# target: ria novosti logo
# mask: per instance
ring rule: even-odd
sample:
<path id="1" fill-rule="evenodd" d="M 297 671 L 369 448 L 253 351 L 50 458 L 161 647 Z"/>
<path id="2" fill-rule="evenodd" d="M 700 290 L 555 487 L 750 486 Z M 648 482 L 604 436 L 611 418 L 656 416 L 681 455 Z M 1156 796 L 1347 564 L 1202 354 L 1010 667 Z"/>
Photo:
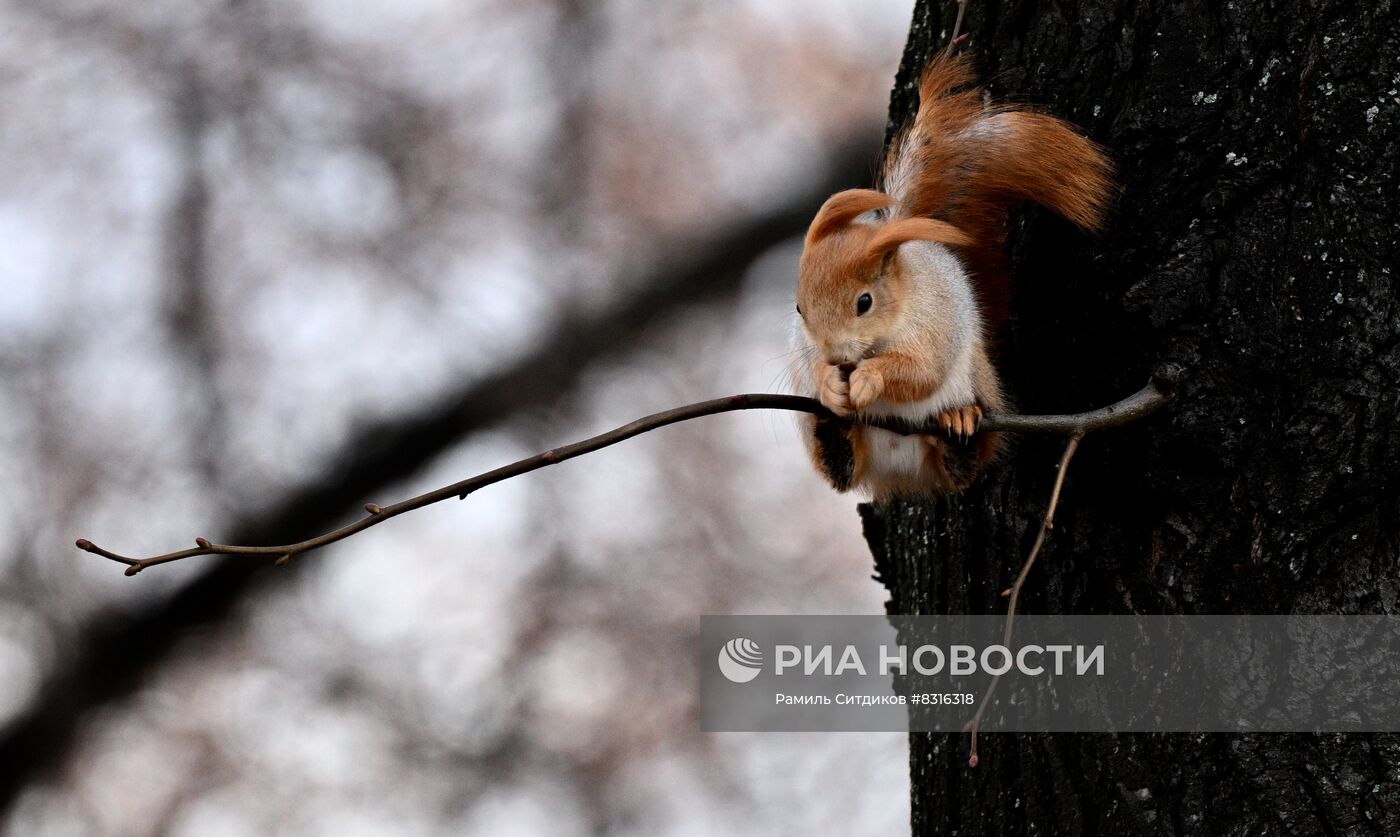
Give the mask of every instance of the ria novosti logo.
<path id="1" fill-rule="evenodd" d="M 719 650 L 718 663 L 721 672 L 729 681 L 737 683 L 746 683 L 754 679 L 761 672 L 763 661 L 762 650 L 757 643 L 747 638 L 739 637 L 729 641 Z"/>

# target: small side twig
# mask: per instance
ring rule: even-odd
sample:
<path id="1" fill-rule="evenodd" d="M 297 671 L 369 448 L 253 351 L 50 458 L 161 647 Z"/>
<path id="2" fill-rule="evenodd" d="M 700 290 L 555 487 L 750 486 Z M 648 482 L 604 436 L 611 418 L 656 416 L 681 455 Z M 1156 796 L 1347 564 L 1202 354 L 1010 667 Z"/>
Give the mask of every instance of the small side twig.
<path id="1" fill-rule="evenodd" d="M 740 410 L 767 409 L 806 413 L 822 417 L 837 418 L 816 399 L 781 394 L 743 394 L 692 404 L 653 414 L 605 433 L 560 448 L 556 448 L 388 506 L 365 505 L 366 516 L 343 527 L 297 543 L 274 546 L 251 546 L 219 544 L 202 537 L 195 539 L 196 547 L 145 558 L 133 558 L 106 550 L 85 538 L 77 540 L 77 547 L 127 566 L 126 575 L 132 576 L 151 566 L 203 555 L 271 556 L 281 566 L 295 557 L 336 542 L 402 514 L 454 497 L 463 498 L 486 486 L 604 448 L 657 428 L 701 417 Z M 1150 383 L 1136 394 L 1102 409 L 1075 415 L 1049 416 L 993 415 L 983 420 L 980 432 L 1038 432 L 1073 435 L 1132 422 L 1166 405 L 1168 398 L 1154 383 Z M 856 416 L 854 422 L 903 434 L 938 435 L 943 432 L 933 420 L 920 425 L 897 419 Z"/>
<path id="2" fill-rule="evenodd" d="M 945 54 L 951 55 L 954 49 L 967 36 L 960 34 L 964 19 L 968 0 L 959 0 L 958 5 L 958 10 L 953 29 Z"/>
<path id="3" fill-rule="evenodd" d="M 1058 465 L 1058 469 L 1041 527 L 1025 561 L 1012 587 L 1003 592 L 1003 596 L 1009 595 L 1009 600 L 1002 645 L 1009 648 L 1021 590 L 1036 560 L 1048 534 L 1053 528 L 1053 520 L 1070 461 L 1087 431 L 1082 430 L 1071 434 Z M 994 675 L 973 718 L 966 727 L 971 736 L 969 767 L 976 767 L 979 762 L 977 741 L 981 721 L 1002 675 Z"/>

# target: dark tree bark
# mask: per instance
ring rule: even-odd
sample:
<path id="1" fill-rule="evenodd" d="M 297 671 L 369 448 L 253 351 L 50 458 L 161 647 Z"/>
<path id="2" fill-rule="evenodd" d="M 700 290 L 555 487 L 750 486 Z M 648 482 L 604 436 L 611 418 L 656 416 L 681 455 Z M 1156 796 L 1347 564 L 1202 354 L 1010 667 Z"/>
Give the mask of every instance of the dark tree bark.
<path id="1" fill-rule="evenodd" d="M 1039 210 L 1026 210 L 1015 221 L 1016 313 L 1002 341 L 1001 365 L 1019 408 L 1030 413 L 1069 412 L 1109 402 L 1137 388 L 1155 366 L 1175 363 L 1186 371 L 1176 408 L 1141 425 L 1089 436 L 1072 465 L 1051 538 L 1026 588 L 1023 613 L 1396 613 L 1400 548 L 1400 311 L 1393 292 L 1400 188 L 1400 3 L 1332 0 L 973 2 L 968 47 L 996 95 L 1038 104 L 1072 121 L 1111 150 L 1124 188 L 1107 234 L 1089 240 Z M 1392 735 L 991 735 L 984 738 L 979 768 L 967 769 L 967 736 L 914 734 L 909 739 L 915 834 L 1400 834 L 1400 737 Z M 1043 514 L 1061 441 L 1027 437 L 967 495 L 947 500 L 861 508 L 868 538 L 894 613 L 997 613 Z M 943 46 L 955 4 L 920 2 L 892 102 L 892 123 L 904 119 L 916 105 L 913 81 L 927 57 Z"/>

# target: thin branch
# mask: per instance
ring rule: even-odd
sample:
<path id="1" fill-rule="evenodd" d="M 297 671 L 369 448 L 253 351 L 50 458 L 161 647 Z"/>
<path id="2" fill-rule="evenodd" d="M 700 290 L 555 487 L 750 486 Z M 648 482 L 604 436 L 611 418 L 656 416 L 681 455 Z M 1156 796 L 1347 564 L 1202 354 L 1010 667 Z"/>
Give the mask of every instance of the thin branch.
<path id="1" fill-rule="evenodd" d="M 869 180 L 871 160 L 878 155 L 873 125 L 858 140 L 835 149 L 821 172 L 768 210 L 709 230 L 708 234 L 667 243 L 665 258 L 619 284 L 633 290 L 603 308 L 563 312 L 529 353 L 462 383 L 419 410 L 365 424 L 323 458 L 329 465 L 314 479 L 268 498 L 263 515 L 244 509 L 226 527 L 235 543 L 282 543 L 337 522 L 346 510 L 380 487 L 408 479 L 462 439 L 487 428 L 501 426 L 523 412 L 547 405 L 574 389 L 590 365 L 629 348 L 670 313 L 735 295 L 748 268 L 772 248 L 803 234 L 817 208 L 832 192 Z M 176 650 L 176 638 L 197 627 L 219 628 L 237 602 L 266 584 L 270 561 L 220 561 L 209 566 L 173 591 L 134 610 L 117 610 L 83 624 L 64 644 L 72 653 L 61 658 L 26 708 L 0 730 L 0 810 L 8 809 L 23 790 L 66 758 L 79 740 L 80 723 L 97 708 L 130 696 Z"/>
<path id="2" fill-rule="evenodd" d="M 946 54 L 950 55 L 959 42 L 965 38 L 965 35 L 960 34 L 964 20 L 968 0 L 959 0 L 958 5 L 958 9 L 952 33 L 946 49 Z"/>
<path id="3" fill-rule="evenodd" d="M 1021 590 L 1040 552 L 1048 533 L 1053 529 L 1053 520 L 1069 464 L 1087 430 L 1081 430 L 1070 435 L 1059 463 L 1049 502 L 1038 534 L 1013 586 L 1002 594 L 1010 596 L 1004 631 L 1002 646 L 1009 648 Z M 971 736 L 971 751 L 969 759 L 969 767 L 977 767 L 979 760 L 977 746 L 978 733 L 981 721 L 1000 679 L 1000 674 L 994 675 L 973 718 L 968 725 Z"/>
<path id="4" fill-rule="evenodd" d="M 134 575 L 148 567 L 202 555 L 276 556 L 278 564 L 288 563 L 292 558 L 346 538 L 399 515 L 454 497 L 462 498 L 486 486 L 622 442 L 637 435 L 672 424 L 705 416 L 742 410 L 767 409 L 798 412 L 831 418 L 836 417 L 816 399 L 781 394 L 743 394 L 688 405 L 650 415 L 618 428 L 572 444 L 550 450 L 388 506 L 365 505 L 366 517 L 340 528 L 297 543 L 275 546 L 249 546 L 216 544 L 203 537 L 195 538 L 196 547 L 146 558 L 131 558 L 105 549 L 84 538 L 76 542 L 77 547 L 128 566 L 125 574 Z M 1075 440 L 1091 430 L 1130 423 L 1164 406 L 1168 397 L 1153 382 L 1125 400 L 1095 411 L 1067 416 L 988 416 L 981 425 L 983 432 L 1012 431 L 1071 433 Z M 919 426 L 902 420 L 856 416 L 855 422 L 904 434 L 939 435 L 942 431 L 933 420 Z"/>
<path id="5" fill-rule="evenodd" d="M 1009 432 L 1032 432 L 1067 436 L 1082 435 L 1099 430 L 1125 425 L 1139 420 L 1159 410 L 1168 403 L 1171 390 L 1176 384 L 1172 378 L 1176 373 L 1172 370 L 1165 370 L 1139 391 L 1113 404 L 1087 412 L 1065 415 L 991 415 L 980 424 L 979 430 Z"/>
<path id="6" fill-rule="evenodd" d="M 1180 385 L 1183 370 L 1175 365 L 1166 365 L 1156 370 L 1148 385 L 1133 395 L 1103 409 L 1069 416 L 1006 416 L 996 425 L 998 429 L 1062 434 L 1069 437 L 1060 460 L 1042 525 L 1014 584 L 1001 595 L 1009 597 L 1002 644 L 1009 648 L 1021 591 L 1049 533 L 1053 528 L 1053 519 L 1070 462 L 1084 436 L 1089 432 L 1133 422 L 1163 407 Z M 975 768 L 979 762 L 977 743 L 981 722 L 1002 675 L 994 675 L 973 717 L 963 729 L 970 734 L 969 767 Z"/>

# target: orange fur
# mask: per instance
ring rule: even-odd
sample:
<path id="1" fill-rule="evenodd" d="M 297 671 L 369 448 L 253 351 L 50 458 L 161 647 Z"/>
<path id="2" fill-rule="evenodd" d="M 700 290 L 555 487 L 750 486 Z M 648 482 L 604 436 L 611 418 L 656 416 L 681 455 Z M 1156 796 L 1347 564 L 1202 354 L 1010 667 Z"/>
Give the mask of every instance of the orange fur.
<path id="1" fill-rule="evenodd" d="M 859 366 L 857 371 L 878 376 L 881 396 L 894 401 L 909 402 L 921 400 L 933 394 L 941 381 L 931 375 L 927 360 L 910 354 L 906 351 L 892 350 L 874 356 Z"/>
<path id="2" fill-rule="evenodd" d="M 844 227 L 861 214 L 871 211 L 886 208 L 892 203 L 892 199 L 884 193 L 867 189 L 851 189 L 833 195 L 825 201 L 809 228 L 805 242 L 810 245 L 824 238 L 836 230 Z"/>
<path id="3" fill-rule="evenodd" d="M 1006 258 L 1007 214 L 1011 207 L 1027 201 L 1038 203 L 1090 232 L 1101 228 L 1111 193 L 1113 167 L 1097 145 L 1083 137 L 1058 118 L 1010 105 L 988 105 L 975 83 L 968 60 L 962 57 L 942 56 L 928 66 L 920 83 L 921 105 L 913 121 L 898 134 L 884 160 L 881 187 L 894 200 L 894 217 L 935 217 L 966 231 L 973 241 L 959 252 L 982 299 L 984 316 L 993 329 L 1003 321 L 1009 294 L 1009 278 Z"/>
<path id="4" fill-rule="evenodd" d="M 867 250 L 871 256 L 882 256 L 907 241 L 922 240 L 957 246 L 967 246 L 972 244 L 974 239 L 957 227 L 949 223 L 927 218 L 906 218 L 882 225 L 873 235 Z"/>
<path id="5" fill-rule="evenodd" d="M 828 198 L 808 230 L 799 270 L 798 307 L 803 322 L 800 378 L 838 416 L 858 412 L 924 421 L 941 416 L 961 435 L 982 411 L 997 412 L 1006 406 L 988 346 L 1004 315 L 1008 285 L 1006 250 L 1008 210 L 1024 201 L 1038 202 L 1088 231 L 1100 228 L 1110 195 L 1112 167 L 1098 147 L 1057 118 L 1018 107 L 985 104 L 965 59 L 942 57 L 929 66 L 921 82 L 918 114 L 891 145 L 883 167 L 882 191 L 853 188 Z M 877 496 L 964 489 L 999 448 L 996 434 L 979 434 L 968 444 L 930 436 L 911 442 L 887 431 L 857 426 L 841 431 L 828 426 L 808 436 L 814 460 L 839 490 L 861 486 Z"/>

